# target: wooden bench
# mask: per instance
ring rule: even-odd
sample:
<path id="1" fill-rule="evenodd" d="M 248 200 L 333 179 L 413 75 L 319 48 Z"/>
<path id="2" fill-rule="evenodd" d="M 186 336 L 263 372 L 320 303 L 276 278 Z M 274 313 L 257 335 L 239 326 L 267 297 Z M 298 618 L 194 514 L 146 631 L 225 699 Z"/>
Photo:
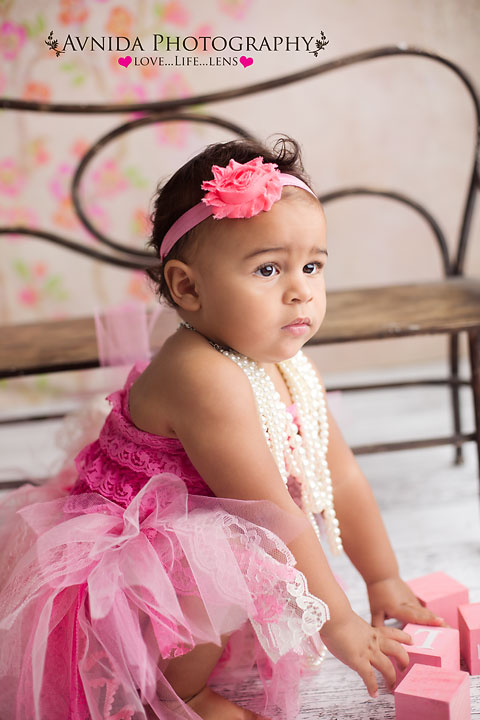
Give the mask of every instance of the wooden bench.
<path id="1" fill-rule="evenodd" d="M 353 327 L 357 341 L 430 334 L 467 333 L 470 339 L 471 379 L 458 380 L 458 384 L 472 385 L 476 418 L 476 427 L 474 433 L 460 433 L 445 437 L 414 439 L 398 442 L 372 444 L 353 448 L 357 454 L 426 447 L 444 444 L 460 444 L 467 441 L 476 441 L 480 447 L 480 283 L 469 278 L 454 277 L 443 281 L 370 288 L 358 290 L 329 292 L 327 296 L 328 311 L 324 322 L 317 334 L 310 342 L 316 345 L 351 342 Z M 0 349 L 0 379 L 43 373 L 94 368 L 100 365 L 93 316 L 64 320 L 0 327 L 2 342 Z M 401 381 L 389 385 L 445 384 L 452 378 L 439 378 L 435 380 Z M 375 389 L 382 386 L 376 385 L 327 388 L 333 390 Z"/>

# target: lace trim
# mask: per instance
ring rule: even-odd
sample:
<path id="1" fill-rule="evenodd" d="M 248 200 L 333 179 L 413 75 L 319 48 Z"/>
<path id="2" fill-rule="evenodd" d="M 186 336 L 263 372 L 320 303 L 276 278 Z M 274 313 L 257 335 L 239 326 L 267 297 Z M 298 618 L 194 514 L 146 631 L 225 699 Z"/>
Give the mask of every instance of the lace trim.
<path id="1" fill-rule="evenodd" d="M 180 453 L 184 452 L 183 446 L 178 438 L 171 438 L 154 434 L 141 430 L 135 426 L 131 420 L 128 408 L 128 389 L 125 387 L 112 393 L 107 398 L 113 408 L 107 419 L 106 426 L 112 428 L 112 432 L 114 432 L 128 438 L 134 442 L 154 448 L 161 448 L 167 450 L 172 453 Z"/>
<path id="2" fill-rule="evenodd" d="M 193 543 L 195 562 L 206 570 L 222 595 L 226 595 L 226 587 L 222 579 L 222 570 L 226 563 L 219 562 L 218 555 L 211 553 L 211 529 L 216 520 L 221 520 L 224 532 L 230 540 L 230 544 L 254 601 L 253 611 L 249 612 L 249 617 L 261 645 L 272 661 L 276 662 L 289 651 L 305 656 L 306 660 L 315 663 L 323 658 L 324 650 L 318 636 L 315 642 L 310 642 L 330 617 L 328 606 L 320 599 L 310 593 L 305 576 L 294 567 L 296 560 L 287 547 L 276 535 L 265 528 L 247 523 L 240 518 L 218 512 L 203 516 L 195 511 L 189 514 L 189 532 L 194 533 Z M 232 596 L 231 601 L 239 600 Z"/>
<path id="3" fill-rule="evenodd" d="M 111 443 L 107 440 L 104 448 L 101 442 L 97 441 L 86 448 L 77 456 L 76 463 L 79 475 L 71 494 L 79 494 L 86 491 L 97 491 L 104 496 L 112 499 L 125 508 L 152 476 L 162 473 L 169 473 L 182 477 L 192 495 L 214 495 L 185 455 L 181 456 L 157 453 L 154 457 L 134 444 L 126 443 L 123 447 L 116 437 Z"/>

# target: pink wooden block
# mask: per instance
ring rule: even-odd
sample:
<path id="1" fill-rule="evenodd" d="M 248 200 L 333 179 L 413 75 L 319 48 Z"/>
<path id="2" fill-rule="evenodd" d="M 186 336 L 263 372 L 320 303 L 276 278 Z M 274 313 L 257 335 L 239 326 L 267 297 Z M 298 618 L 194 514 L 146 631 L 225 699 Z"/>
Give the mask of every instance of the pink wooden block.
<path id="1" fill-rule="evenodd" d="M 453 671 L 419 664 L 415 664 L 410 671 L 394 691 L 395 699 L 396 720 L 470 720 L 471 716 L 470 707 L 470 679 L 468 673 L 460 671 Z"/>
<path id="2" fill-rule="evenodd" d="M 460 641 L 458 629 L 409 624 L 404 627 L 404 631 L 411 635 L 414 645 L 403 644 L 408 653 L 410 660 L 408 667 L 402 672 L 394 661 L 397 677 L 397 684 L 409 672 L 413 665 L 420 664 L 441 667 L 448 670 L 460 670 Z"/>
<path id="3" fill-rule="evenodd" d="M 453 627 L 458 627 L 457 607 L 462 604 L 469 603 L 469 597 L 468 589 L 458 581 L 443 572 L 435 572 L 409 581 L 408 584 L 422 604 L 444 619 L 447 623 Z"/>
<path id="4" fill-rule="evenodd" d="M 480 675 L 480 602 L 462 605 L 458 607 L 458 612 L 461 654 L 466 663 L 471 675 Z"/>

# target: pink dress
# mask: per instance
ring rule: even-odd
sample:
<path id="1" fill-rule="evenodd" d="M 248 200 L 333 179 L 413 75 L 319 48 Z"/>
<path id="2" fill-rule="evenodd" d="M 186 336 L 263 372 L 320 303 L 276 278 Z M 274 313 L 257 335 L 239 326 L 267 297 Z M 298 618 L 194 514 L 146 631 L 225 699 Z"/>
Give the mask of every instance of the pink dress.
<path id="1" fill-rule="evenodd" d="M 298 681 L 323 649 L 318 633 L 329 612 L 324 604 L 308 592 L 304 576 L 294 568 L 295 561 L 286 545 L 304 526 L 268 501 L 241 501 L 215 497 L 191 463 L 180 441 L 143 432 L 133 425 L 128 410 L 128 391 L 143 367 L 134 366 L 123 389 L 108 396 L 112 407 L 98 438 L 82 450 L 75 459 L 76 478 L 64 470 L 40 488 L 26 485 L 8 494 L 0 503 L 0 718 L 7 720 L 124 720 L 189 718 L 198 720 L 198 715 L 179 699 L 163 675 L 169 660 L 190 651 L 197 643 L 220 643 L 221 635 L 230 634 L 229 642 L 210 681 L 233 686 L 252 670 L 261 679 L 248 707 L 269 717 L 290 720 L 298 715 Z"/>

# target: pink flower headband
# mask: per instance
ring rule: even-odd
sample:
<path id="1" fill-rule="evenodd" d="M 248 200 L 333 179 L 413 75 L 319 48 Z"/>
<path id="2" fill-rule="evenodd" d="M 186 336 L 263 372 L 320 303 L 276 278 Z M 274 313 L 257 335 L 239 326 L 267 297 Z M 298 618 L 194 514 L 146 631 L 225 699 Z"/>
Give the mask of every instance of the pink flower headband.
<path id="1" fill-rule="evenodd" d="M 275 163 L 263 163 L 263 157 L 261 156 L 241 165 L 232 158 L 227 167 L 212 165 L 213 180 L 202 182 L 201 188 L 208 191 L 202 200 L 179 217 L 163 238 L 160 251 L 162 261 L 178 240 L 187 232 L 211 215 L 216 219 L 229 218 L 249 218 L 262 212 L 270 210 L 273 204 L 281 198 L 282 187 L 286 185 L 299 187 L 306 190 L 316 197 L 315 193 L 300 179 L 292 175 L 280 172 Z"/>

